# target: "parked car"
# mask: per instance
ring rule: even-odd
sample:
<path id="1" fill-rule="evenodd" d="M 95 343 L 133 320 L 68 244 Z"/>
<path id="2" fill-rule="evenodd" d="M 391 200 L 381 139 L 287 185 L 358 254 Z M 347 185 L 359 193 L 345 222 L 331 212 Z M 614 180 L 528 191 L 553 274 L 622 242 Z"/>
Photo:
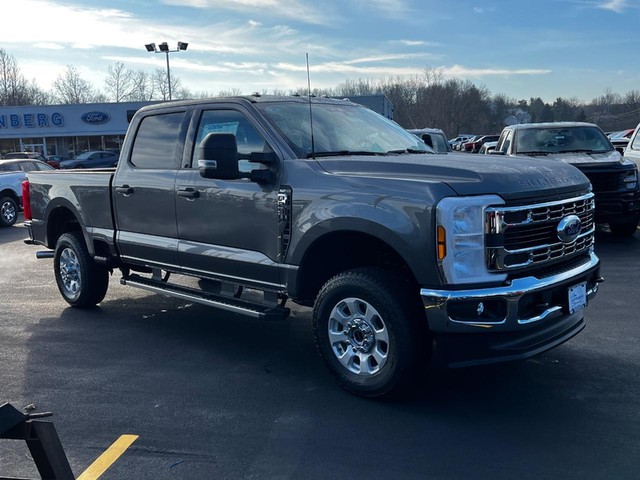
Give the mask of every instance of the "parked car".
<path id="1" fill-rule="evenodd" d="M 477 140 L 483 136 L 484 135 L 477 135 L 473 137 L 472 137 L 465 142 L 463 142 L 460 146 L 460 151 L 465 152 L 472 152 L 473 148 L 473 143 Z"/>
<path id="2" fill-rule="evenodd" d="M 640 123 L 634 131 L 630 139 L 628 146 L 624 152 L 624 158 L 635 163 L 638 169 L 640 170 Z"/>
<path id="3" fill-rule="evenodd" d="M 634 132 L 634 129 L 627 129 L 622 131 L 613 133 L 609 138 L 615 149 L 619 151 L 623 155 L 629 143 L 630 138 Z"/>
<path id="4" fill-rule="evenodd" d="M 64 160 L 69 160 L 69 158 L 65 156 L 57 155 L 49 155 L 46 160 L 46 163 L 50 165 L 55 168 L 60 168 L 60 162 Z"/>
<path id="5" fill-rule="evenodd" d="M 477 137 L 471 142 L 471 146 L 470 153 L 479 153 L 480 149 L 485 142 L 492 141 L 496 141 L 499 139 L 499 135 L 486 135 Z M 465 146 L 466 149 L 466 143 Z"/>
<path id="6" fill-rule="evenodd" d="M 16 223 L 19 211 L 22 207 L 22 183 L 26 178 L 26 172 L 35 171 L 53 170 L 54 169 L 42 161 L 35 159 L 6 159 L 0 161 L 0 227 L 9 227 Z"/>
<path id="7" fill-rule="evenodd" d="M 467 141 L 474 136 L 470 134 L 459 134 L 458 136 L 454 138 L 449 140 L 449 144 L 450 144 L 453 150 L 460 150 L 460 148 L 461 144 Z"/>
<path id="8" fill-rule="evenodd" d="M 5 154 L 4 159 L 33 159 L 45 162 L 46 163 L 55 168 L 59 168 L 58 161 L 52 160 L 50 159 L 55 156 L 47 158 L 42 154 L 38 152 L 13 152 Z"/>
<path id="9" fill-rule="evenodd" d="M 411 133 L 422 139 L 426 145 L 430 147 L 438 153 L 447 153 L 453 151 L 444 133 L 441 129 L 431 128 L 425 128 L 421 129 L 413 129 L 407 130 Z"/>
<path id="10" fill-rule="evenodd" d="M 107 168 L 114 167 L 117 165 L 119 158 L 119 154 L 109 151 L 88 151 L 78 155 L 78 156 L 73 159 L 60 161 L 59 164 L 61 169 L 88 168 Z"/>
<path id="11" fill-rule="evenodd" d="M 494 151 L 496 147 L 498 142 L 496 141 L 490 141 L 483 143 L 483 144 L 480 149 L 479 154 L 488 154 Z"/>

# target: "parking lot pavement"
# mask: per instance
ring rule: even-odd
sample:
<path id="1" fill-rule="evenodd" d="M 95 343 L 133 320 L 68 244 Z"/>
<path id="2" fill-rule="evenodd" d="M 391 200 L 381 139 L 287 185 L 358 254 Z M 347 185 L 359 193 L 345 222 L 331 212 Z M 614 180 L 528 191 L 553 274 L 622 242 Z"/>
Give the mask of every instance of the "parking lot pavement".
<path id="1" fill-rule="evenodd" d="M 314 351 L 309 310 L 296 308 L 288 321 L 273 323 L 261 322 L 121 286 L 115 274 L 105 301 L 97 308 L 86 310 L 69 309 L 56 290 L 50 260 L 35 260 L 36 247 L 24 245 L 25 230 L 17 226 L 0 230 L 0 403 L 8 401 L 19 407 L 34 403 L 40 411 L 49 410 L 75 475 L 79 475 L 116 440 L 126 433 L 139 436 L 100 479 L 306 478 L 527 479 L 634 479 L 640 470 L 640 362 L 638 309 L 639 303 L 640 232 L 630 239 L 617 239 L 598 231 L 596 252 L 600 255 L 605 283 L 587 311 L 587 329 L 560 347 L 528 361 L 458 370 L 433 369 L 407 400 L 369 401 L 350 395 L 335 385 Z M 38 477 L 25 446 L 16 442 L 0 441 L 0 476 Z"/>

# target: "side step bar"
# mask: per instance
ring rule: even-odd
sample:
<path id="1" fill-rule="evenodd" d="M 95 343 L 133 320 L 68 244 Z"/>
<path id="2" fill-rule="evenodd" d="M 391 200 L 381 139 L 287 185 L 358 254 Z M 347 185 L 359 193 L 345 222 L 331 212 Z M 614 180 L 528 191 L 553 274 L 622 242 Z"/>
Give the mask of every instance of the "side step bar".
<path id="1" fill-rule="evenodd" d="M 160 282 L 149 279 L 135 274 L 130 275 L 120 279 L 121 284 L 198 303 L 217 308 L 223 310 L 244 315 L 255 318 L 272 321 L 285 320 L 288 316 L 291 309 L 278 305 L 272 306 L 259 304 L 238 299 L 225 297 L 207 292 L 179 285 Z"/>

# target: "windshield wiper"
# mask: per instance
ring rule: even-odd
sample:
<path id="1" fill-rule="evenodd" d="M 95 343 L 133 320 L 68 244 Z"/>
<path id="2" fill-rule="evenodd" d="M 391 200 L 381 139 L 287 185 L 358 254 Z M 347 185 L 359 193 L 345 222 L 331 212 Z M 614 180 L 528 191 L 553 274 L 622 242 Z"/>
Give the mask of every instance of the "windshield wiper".
<path id="1" fill-rule="evenodd" d="M 422 150 L 411 148 L 406 148 L 408 149 L 398 150 L 390 150 L 385 153 L 389 154 L 429 154 L 434 153 L 426 150 Z"/>
<path id="2" fill-rule="evenodd" d="M 550 154 L 552 152 L 544 151 L 524 151 L 520 152 L 517 152 L 518 155 L 543 155 L 545 156 Z"/>
<path id="3" fill-rule="evenodd" d="M 593 153 L 595 152 L 591 149 L 571 149 L 567 150 L 559 150 L 558 153 Z"/>
<path id="4" fill-rule="evenodd" d="M 340 150 L 338 151 L 325 151 L 310 153 L 306 154 L 306 158 L 319 157 L 344 156 L 362 156 L 381 155 L 385 155 L 385 152 L 367 151 Z"/>

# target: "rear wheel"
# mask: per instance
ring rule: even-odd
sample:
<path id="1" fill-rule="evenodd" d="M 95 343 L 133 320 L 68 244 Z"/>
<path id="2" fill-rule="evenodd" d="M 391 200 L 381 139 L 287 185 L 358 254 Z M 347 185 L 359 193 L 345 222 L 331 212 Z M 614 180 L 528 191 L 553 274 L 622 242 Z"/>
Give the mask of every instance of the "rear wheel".
<path id="1" fill-rule="evenodd" d="M 16 202 L 13 198 L 9 197 L 2 197 L 0 200 L 0 227 L 9 227 L 15 224 L 17 219 L 18 213 L 18 207 Z"/>
<path id="2" fill-rule="evenodd" d="M 54 274 L 60 292 L 67 303 L 75 307 L 81 308 L 94 306 L 103 300 L 107 292 L 109 277 L 109 273 L 106 268 L 95 263 L 89 254 L 81 232 L 71 232 L 62 235 L 57 241 L 54 257 Z"/>
<path id="3" fill-rule="evenodd" d="M 370 397 L 384 396 L 402 391 L 416 378 L 416 373 L 430 353 L 431 344 L 426 335 L 426 318 L 415 293 L 401 278 L 378 269 L 366 268 L 341 273 L 330 279 L 322 288 L 316 300 L 313 315 L 314 336 L 317 349 L 331 372 L 342 387 L 355 394 Z"/>

